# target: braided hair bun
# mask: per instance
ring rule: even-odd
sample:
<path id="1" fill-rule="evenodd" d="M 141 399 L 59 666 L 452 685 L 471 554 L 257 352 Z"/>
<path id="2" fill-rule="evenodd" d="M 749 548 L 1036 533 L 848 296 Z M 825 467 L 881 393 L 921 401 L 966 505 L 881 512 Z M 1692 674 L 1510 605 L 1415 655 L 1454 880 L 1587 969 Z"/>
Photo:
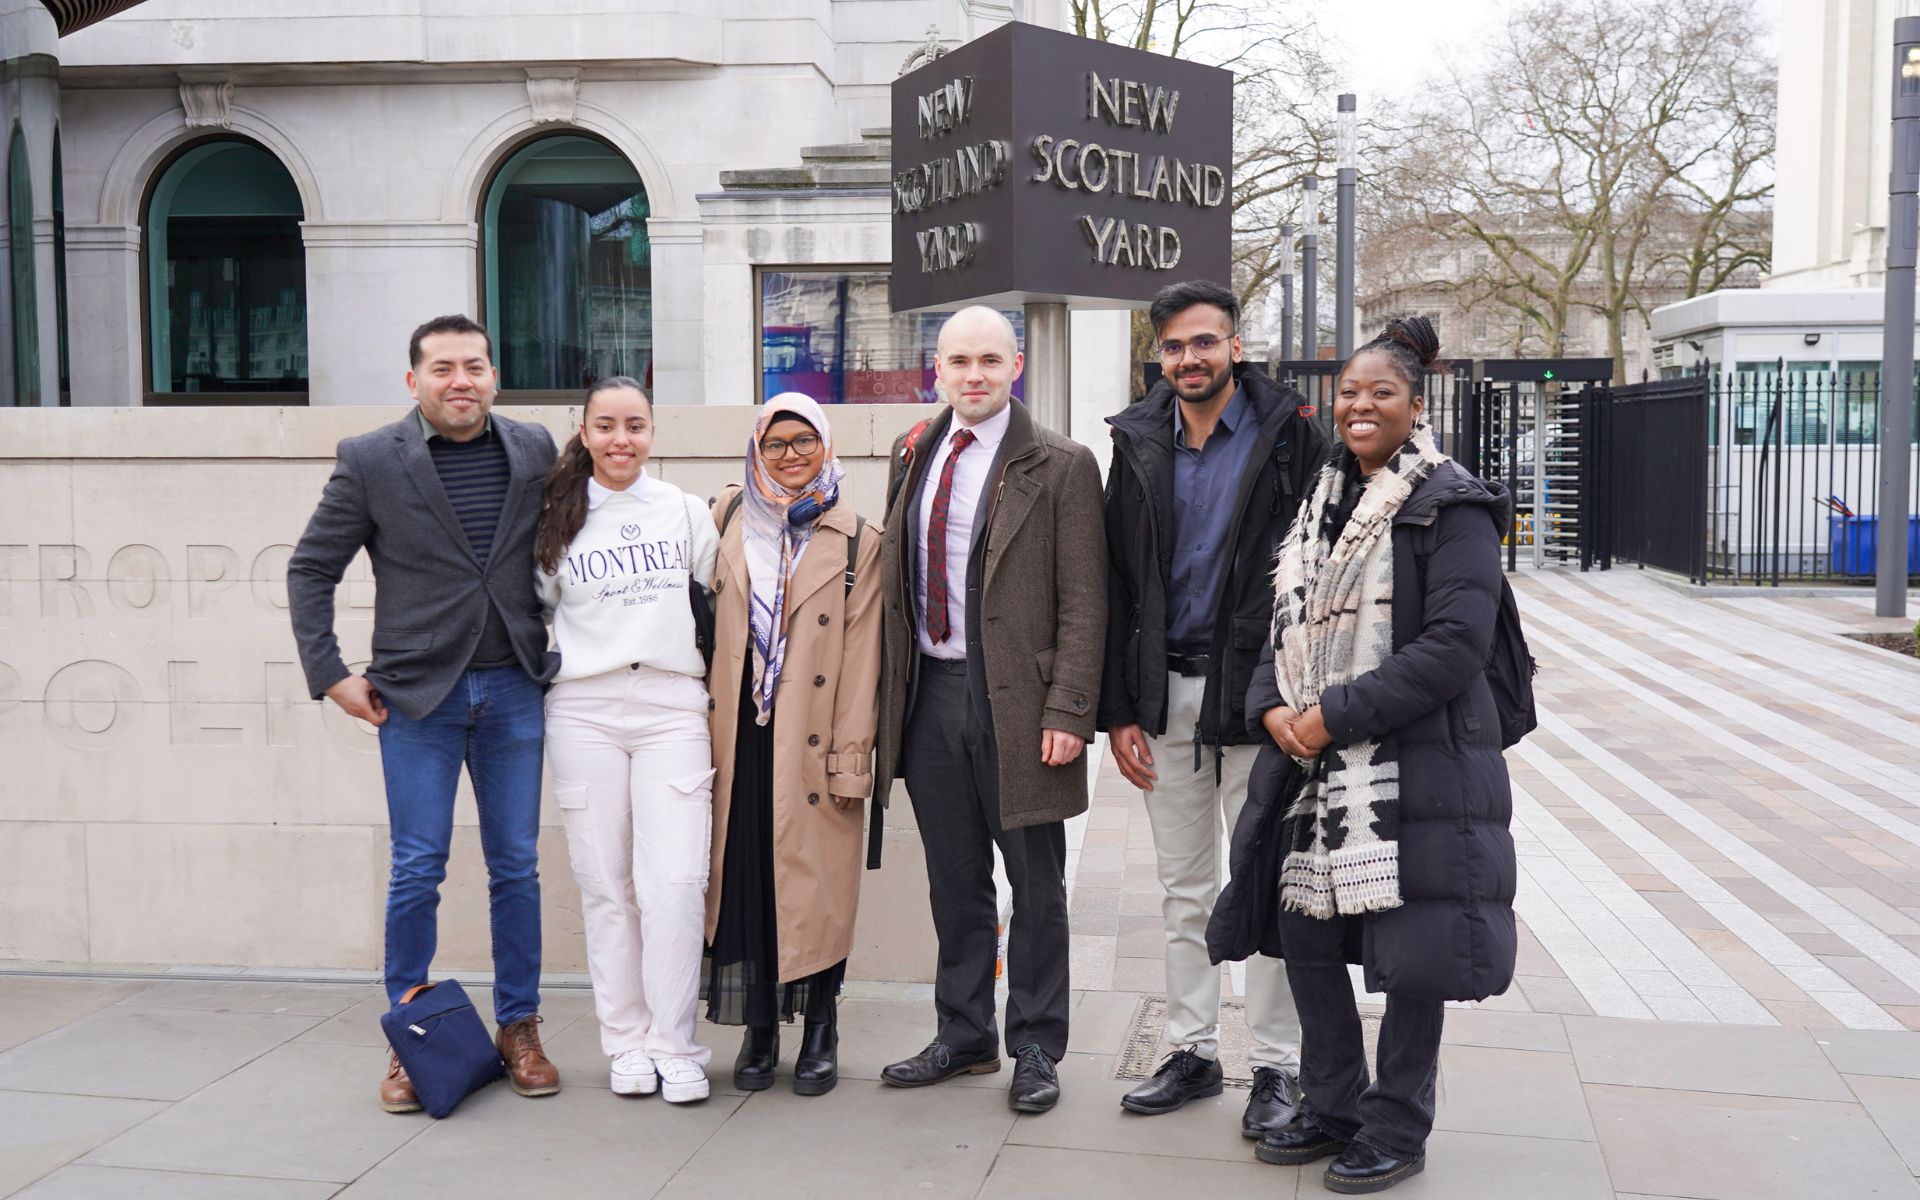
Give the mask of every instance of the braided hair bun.
<path id="1" fill-rule="evenodd" d="M 1395 342 L 1405 345 L 1414 353 L 1420 366 L 1425 369 L 1431 369 L 1438 360 L 1440 345 L 1439 337 L 1431 320 L 1424 316 L 1407 317 L 1391 320 L 1377 340 Z"/>

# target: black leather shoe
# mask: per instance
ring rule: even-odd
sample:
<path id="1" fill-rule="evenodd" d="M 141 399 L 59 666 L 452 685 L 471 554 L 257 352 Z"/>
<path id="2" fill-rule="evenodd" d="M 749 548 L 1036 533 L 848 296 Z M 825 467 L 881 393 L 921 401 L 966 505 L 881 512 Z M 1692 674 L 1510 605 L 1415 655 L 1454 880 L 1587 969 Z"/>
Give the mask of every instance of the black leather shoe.
<path id="1" fill-rule="evenodd" d="M 1056 1065 L 1049 1055 L 1036 1044 L 1028 1044 L 1015 1051 L 1016 1063 L 1009 1093 L 1009 1105 L 1014 1111 L 1024 1113 L 1042 1113 L 1050 1110 L 1059 1102 L 1060 1089 Z"/>
<path id="2" fill-rule="evenodd" d="M 765 1090 L 772 1085 L 779 1056 L 779 1033 L 777 1025 L 747 1027 L 734 1067 L 733 1080 L 736 1087 L 745 1091 Z"/>
<path id="3" fill-rule="evenodd" d="M 1001 1069 L 1001 1059 L 997 1052 L 962 1054 L 936 1039 L 917 1055 L 885 1067 L 882 1072 L 884 1082 L 895 1087 L 921 1087 L 939 1083 L 961 1074 L 981 1074 L 997 1072 Z"/>
<path id="4" fill-rule="evenodd" d="M 1158 1068 L 1154 1077 L 1126 1094 L 1121 1101 L 1122 1107 L 1137 1113 L 1156 1115 L 1177 1110 L 1191 1099 L 1219 1096 L 1223 1090 L 1223 1075 L 1217 1061 L 1204 1058 L 1190 1047 L 1174 1051 Z"/>
<path id="5" fill-rule="evenodd" d="M 808 1021 L 804 1027 L 803 1041 L 794 1068 L 794 1093 L 804 1096 L 819 1096 L 831 1091 L 837 1083 L 837 1022 L 835 1013 L 829 1012 L 823 1022 Z"/>
<path id="6" fill-rule="evenodd" d="M 1324 1184 L 1328 1191 L 1343 1194 L 1363 1194 L 1384 1191 L 1421 1172 L 1424 1167 L 1424 1156 L 1402 1159 L 1356 1142 L 1349 1145 L 1345 1151 L 1325 1172 Z"/>
<path id="7" fill-rule="evenodd" d="M 1294 1118 L 1282 1127 L 1263 1136 L 1255 1146 L 1255 1155 L 1260 1161 L 1275 1165 L 1300 1165 L 1343 1153 L 1349 1148 L 1349 1143 L 1330 1134 L 1309 1117 L 1296 1111 Z"/>
<path id="8" fill-rule="evenodd" d="M 1243 1137 L 1258 1139 L 1284 1126 L 1294 1117 L 1298 1085 L 1293 1078 L 1275 1068 L 1255 1067 L 1252 1088 L 1242 1122 Z"/>

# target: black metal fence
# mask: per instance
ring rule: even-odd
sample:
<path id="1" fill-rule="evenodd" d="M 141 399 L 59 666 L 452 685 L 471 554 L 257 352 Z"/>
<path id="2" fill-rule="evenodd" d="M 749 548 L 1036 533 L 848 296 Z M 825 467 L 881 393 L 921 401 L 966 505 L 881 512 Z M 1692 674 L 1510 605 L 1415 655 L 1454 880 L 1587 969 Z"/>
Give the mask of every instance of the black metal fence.
<path id="1" fill-rule="evenodd" d="M 1774 585 L 1806 581 L 1867 582 L 1874 574 L 1878 531 L 1880 382 L 1877 369 L 1797 369 L 1777 362 L 1762 367 L 1612 388 L 1594 397 L 1582 413 L 1582 442 L 1595 505 L 1581 548 L 1582 567 L 1618 558 L 1675 571 L 1697 582 Z M 1920 576 L 1920 518 L 1910 518 L 1906 531 L 1911 567 Z M 1910 511 L 1920 512 L 1920 475 L 1916 475 Z"/>

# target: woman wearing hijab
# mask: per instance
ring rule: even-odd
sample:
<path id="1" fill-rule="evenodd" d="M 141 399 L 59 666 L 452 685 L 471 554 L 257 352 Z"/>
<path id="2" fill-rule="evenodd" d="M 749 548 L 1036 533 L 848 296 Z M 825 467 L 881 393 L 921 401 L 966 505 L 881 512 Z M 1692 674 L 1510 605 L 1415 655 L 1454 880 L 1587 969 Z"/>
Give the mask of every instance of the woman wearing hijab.
<path id="1" fill-rule="evenodd" d="M 748 446 L 744 486 L 729 486 L 713 506 L 722 539 L 714 586 L 716 638 L 712 671 L 711 737 L 717 771 L 706 929 L 712 955 L 708 1015 L 716 1023 L 747 1026 L 733 1078 L 743 1091 L 770 1088 L 779 1056 L 778 1022 L 805 1013 L 803 1042 L 793 1070 L 795 1093 L 822 1095 L 837 1083 L 837 998 L 853 933 L 861 864 L 862 801 L 869 797 L 880 649 L 880 531 L 840 500 L 843 476 L 824 411 L 807 396 L 784 392 L 763 405 Z"/>
<path id="2" fill-rule="evenodd" d="M 1302 1103 L 1293 1122 L 1263 1137 L 1255 1152 L 1263 1162 L 1292 1165 L 1335 1157 L 1323 1179 L 1328 1190 L 1346 1194 L 1382 1191 L 1421 1171 L 1432 1123 L 1444 1001 L 1482 999 L 1507 989 L 1517 945 L 1512 905 L 1517 872 L 1499 715 L 1486 674 L 1502 591 L 1498 538 L 1507 509 L 1504 490 L 1478 480 L 1440 452 L 1423 418 L 1422 379 L 1435 368 L 1439 342 L 1430 321 L 1397 321 L 1352 356 L 1338 379 L 1334 417 L 1342 441 L 1278 549 L 1271 668 L 1255 673 L 1246 711 L 1297 764 L 1281 787 L 1291 798 L 1282 840 L 1278 934 L 1302 1028 Z M 1388 996 L 1371 1085 L 1347 963 L 1362 963 L 1367 989 Z"/>
<path id="3" fill-rule="evenodd" d="M 545 484 L 535 548 L 537 592 L 552 621 L 561 664 L 546 700 L 546 748 L 577 882 L 602 1047 L 611 1060 L 610 1087 L 619 1094 L 653 1094 L 678 1104 L 707 1098 L 709 1050 L 696 1042 L 703 892 L 708 876 L 712 765 L 706 720 L 709 700 L 688 590 L 712 578 L 718 541 L 699 500 L 646 472 L 654 437 L 653 406 L 635 379 L 618 376 L 597 381 L 586 394 L 580 429 L 559 456 Z"/>

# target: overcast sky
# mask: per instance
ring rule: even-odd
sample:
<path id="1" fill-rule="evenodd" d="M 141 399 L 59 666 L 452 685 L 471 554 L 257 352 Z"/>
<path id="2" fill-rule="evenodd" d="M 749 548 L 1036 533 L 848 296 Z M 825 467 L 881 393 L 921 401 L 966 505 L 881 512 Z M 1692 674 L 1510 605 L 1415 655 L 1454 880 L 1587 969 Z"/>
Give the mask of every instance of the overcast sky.
<path id="1" fill-rule="evenodd" d="M 1342 69 L 1342 91 L 1358 92 L 1361 111 L 1416 89 L 1427 72 L 1442 64 L 1452 42 L 1472 43 L 1476 34 L 1506 6 L 1501 0 L 1327 0 L 1320 9 L 1321 29 L 1329 36 Z M 1777 28 L 1782 0 L 1752 0 L 1770 28 Z"/>

